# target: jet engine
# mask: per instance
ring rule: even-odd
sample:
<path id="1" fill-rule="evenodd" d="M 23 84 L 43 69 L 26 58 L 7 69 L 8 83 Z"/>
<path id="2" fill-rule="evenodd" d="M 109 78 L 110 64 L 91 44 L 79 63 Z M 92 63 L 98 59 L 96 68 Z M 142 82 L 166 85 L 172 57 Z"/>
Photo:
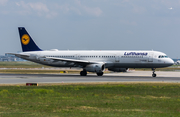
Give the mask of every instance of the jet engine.
<path id="1" fill-rule="evenodd" d="M 127 72 L 128 68 L 108 68 L 109 71 L 118 72 Z"/>
<path id="2" fill-rule="evenodd" d="M 87 65 L 84 69 L 87 71 L 90 72 L 102 73 L 105 69 L 105 65 L 103 64 L 91 64 Z"/>

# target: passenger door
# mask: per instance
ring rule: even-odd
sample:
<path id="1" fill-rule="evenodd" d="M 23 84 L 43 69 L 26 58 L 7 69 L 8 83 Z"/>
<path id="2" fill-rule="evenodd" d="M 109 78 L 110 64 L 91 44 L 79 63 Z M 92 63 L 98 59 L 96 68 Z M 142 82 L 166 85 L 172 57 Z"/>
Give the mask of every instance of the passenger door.
<path id="1" fill-rule="evenodd" d="M 120 59 L 119 55 L 115 55 L 115 60 L 116 64 L 118 62 L 120 62 Z"/>
<path id="2" fill-rule="evenodd" d="M 80 54 L 76 54 L 76 59 L 79 60 L 80 60 Z"/>
<path id="3" fill-rule="evenodd" d="M 153 62 L 153 52 L 150 52 L 148 55 L 148 62 Z"/>

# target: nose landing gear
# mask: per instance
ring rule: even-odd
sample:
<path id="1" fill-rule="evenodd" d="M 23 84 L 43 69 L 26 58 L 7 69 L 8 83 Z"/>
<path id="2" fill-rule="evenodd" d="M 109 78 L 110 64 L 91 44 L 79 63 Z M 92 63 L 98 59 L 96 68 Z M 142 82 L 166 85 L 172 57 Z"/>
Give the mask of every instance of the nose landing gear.
<path id="1" fill-rule="evenodd" d="M 155 68 L 152 68 L 153 73 L 152 76 L 152 77 L 156 77 L 155 70 Z"/>

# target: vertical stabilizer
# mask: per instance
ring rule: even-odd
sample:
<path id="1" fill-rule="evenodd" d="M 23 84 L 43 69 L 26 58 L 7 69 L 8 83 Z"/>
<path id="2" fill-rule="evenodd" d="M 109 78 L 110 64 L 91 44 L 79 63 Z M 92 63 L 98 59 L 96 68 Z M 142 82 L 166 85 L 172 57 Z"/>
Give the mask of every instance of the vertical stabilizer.
<path id="1" fill-rule="evenodd" d="M 35 43 L 32 39 L 30 35 L 28 33 L 24 27 L 18 27 L 20 37 L 21 47 L 22 45 L 22 50 L 23 52 L 32 51 L 42 51 Z"/>

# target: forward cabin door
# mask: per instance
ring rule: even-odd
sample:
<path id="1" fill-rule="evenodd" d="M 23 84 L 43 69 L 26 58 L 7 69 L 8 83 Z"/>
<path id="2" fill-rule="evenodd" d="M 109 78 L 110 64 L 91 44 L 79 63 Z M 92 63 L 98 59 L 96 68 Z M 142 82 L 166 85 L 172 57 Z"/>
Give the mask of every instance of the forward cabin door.
<path id="1" fill-rule="evenodd" d="M 153 62 L 153 52 L 150 52 L 148 55 L 148 62 Z"/>

